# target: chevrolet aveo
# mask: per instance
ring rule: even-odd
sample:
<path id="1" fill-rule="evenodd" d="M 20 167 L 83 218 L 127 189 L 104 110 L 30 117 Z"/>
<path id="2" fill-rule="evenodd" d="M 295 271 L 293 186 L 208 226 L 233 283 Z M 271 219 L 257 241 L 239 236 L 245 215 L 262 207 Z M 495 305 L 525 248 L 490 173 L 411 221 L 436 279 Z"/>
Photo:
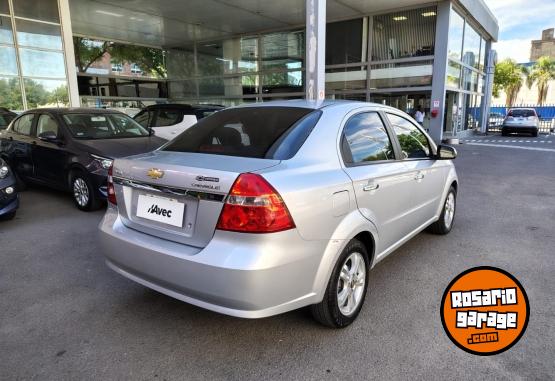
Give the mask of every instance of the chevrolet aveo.
<path id="1" fill-rule="evenodd" d="M 452 160 L 457 156 L 454 148 L 436 145 L 413 119 L 396 109 L 376 104 L 353 102 L 327 102 L 315 104 L 304 100 L 247 105 L 220 111 L 204 119 L 156 151 L 114 161 L 108 181 L 109 206 L 100 226 L 101 241 L 108 266 L 125 277 L 172 297 L 217 312 L 244 318 L 262 318 L 310 305 L 317 321 L 332 327 L 346 327 L 358 316 L 364 302 L 370 269 L 386 256 L 425 228 L 436 234 L 447 234 L 453 227 L 458 181 Z"/>

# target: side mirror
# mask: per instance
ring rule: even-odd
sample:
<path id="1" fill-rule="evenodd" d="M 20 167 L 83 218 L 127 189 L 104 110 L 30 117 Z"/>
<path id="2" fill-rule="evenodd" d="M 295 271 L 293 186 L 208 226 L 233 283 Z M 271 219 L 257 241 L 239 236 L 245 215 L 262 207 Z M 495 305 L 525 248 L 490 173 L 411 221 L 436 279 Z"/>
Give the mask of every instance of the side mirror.
<path id="1" fill-rule="evenodd" d="M 59 141 L 57 134 L 53 131 L 46 131 L 39 134 L 38 138 L 43 141 L 54 143 L 58 143 Z"/>
<path id="2" fill-rule="evenodd" d="M 153 128 L 149 128 L 148 130 L 149 132 L 149 136 L 154 136 L 155 134 L 155 130 Z"/>
<path id="3" fill-rule="evenodd" d="M 439 160 L 451 160 L 456 158 L 457 156 L 457 152 L 455 148 L 451 146 L 443 145 L 439 145 L 437 148 L 437 154 L 436 158 Z"/>

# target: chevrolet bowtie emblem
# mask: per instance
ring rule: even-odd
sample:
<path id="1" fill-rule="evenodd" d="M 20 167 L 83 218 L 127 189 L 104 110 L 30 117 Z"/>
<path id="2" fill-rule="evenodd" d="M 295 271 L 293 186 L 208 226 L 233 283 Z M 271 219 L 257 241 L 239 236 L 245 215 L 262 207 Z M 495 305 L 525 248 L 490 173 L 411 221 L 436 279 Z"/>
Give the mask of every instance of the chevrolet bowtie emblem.
<path id="1" fill-rule="evenodd" d="M 159 179 L 163 177 L 164 175 L 164 171 L 155 168 L 151 168 L 147 173 L 147 177 L 148 176 L 153 179 Z"/>

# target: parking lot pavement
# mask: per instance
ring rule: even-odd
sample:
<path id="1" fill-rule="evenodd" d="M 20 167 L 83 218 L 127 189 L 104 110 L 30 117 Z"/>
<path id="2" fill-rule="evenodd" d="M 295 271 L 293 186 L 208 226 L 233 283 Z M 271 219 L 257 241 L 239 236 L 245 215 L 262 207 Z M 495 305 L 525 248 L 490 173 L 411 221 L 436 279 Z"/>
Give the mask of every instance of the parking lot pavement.
<path id="1" fill-rule="evenodd" d="M 51 380 L 98 379 L 169 380 L 196 379 L 470 379 L 552 379 L 555 375 L 555 282 L 552 277 L 555 272 L 555 152 L 517 150 L 461 144 L 456 162 L 461 181 L 456 222 L 452 234 L 442 237 L 422 233 L 374 268 L 370 273 L 369 294 L 358 320 L 345 330 L 331 330 L 315 324 L 304 309 L 263 320 L 242 320 L 203 310 L 146 289 L 110 271 L 104 264 L 98 249 L 96 227 L 103 213 L 81 213 L 74 208 L 69 196 L 42 189 L 32 189 L 22 194 L 22 206 L 15 221 L 0 223 L 0 380 L 29 379 Z M 509 271 L 519 279 L 529 295 L 531 314 L 528 328 L 522 339 L 508 351 L 492 357 L 475 356 L 462 351 L 449 341 L 440 322 L 439 307 L 442 294 L 449 282 L 463 270 L 480 265 L 493 265 Z"/>
<path id="2" fill-rule="evenodd" d="M 538 137 L 533 137 L 529 135 L 521 134 L 514 134 L 507 136 L 502 136 L 496 133 L 484 136 L 474 136 L 461 139 L 461 143 L 474 144 L 489 144 L 512 145 L 535 146 L 550 149 L 555 149 L 555 134 L 539 134 Z"/>

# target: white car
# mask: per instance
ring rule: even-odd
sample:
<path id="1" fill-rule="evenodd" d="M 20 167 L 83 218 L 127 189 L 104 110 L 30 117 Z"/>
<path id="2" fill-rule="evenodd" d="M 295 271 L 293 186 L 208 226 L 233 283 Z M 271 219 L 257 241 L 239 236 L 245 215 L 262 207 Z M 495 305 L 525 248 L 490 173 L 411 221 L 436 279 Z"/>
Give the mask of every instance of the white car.
<path id="1" fill-rule="evenodd" d="M 144 127 L 153 130 L 156 136 L 167 140 L 171 140 L 178 135 L 190 127 L 197 123 L 197 121 L 217 111 L 223 109 L 223 106 L 215 105 L 198 105 L 176 104 L 157 104 L 146 107 L 133 118 Z"/>

